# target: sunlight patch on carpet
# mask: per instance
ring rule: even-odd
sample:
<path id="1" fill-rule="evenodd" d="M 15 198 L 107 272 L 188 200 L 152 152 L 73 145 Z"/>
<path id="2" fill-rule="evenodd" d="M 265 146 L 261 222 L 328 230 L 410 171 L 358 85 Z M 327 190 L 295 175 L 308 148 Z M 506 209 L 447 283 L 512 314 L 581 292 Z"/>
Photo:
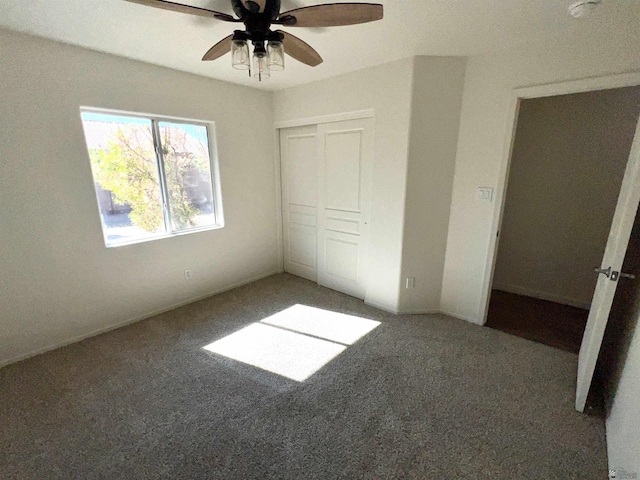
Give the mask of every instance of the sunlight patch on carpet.
<path id="1" fill-rule="evenodd" d="M 346 345 L 351 345 L 377 327 L 380 322 L 367 319 L 321 309 L 298 304 L 291 307 L 261 321 L 263 323 L 284 328 Z"/>
<path id="2" fill-rule="evenodd" d="M 304 381 L 358 340 L 380 325 L 380 322 L 303 305 L 295 305 L 291 307 L 231 334 L 204 347 L 207 351 L 233 359 L 288 378 L 300 382 Z"/>

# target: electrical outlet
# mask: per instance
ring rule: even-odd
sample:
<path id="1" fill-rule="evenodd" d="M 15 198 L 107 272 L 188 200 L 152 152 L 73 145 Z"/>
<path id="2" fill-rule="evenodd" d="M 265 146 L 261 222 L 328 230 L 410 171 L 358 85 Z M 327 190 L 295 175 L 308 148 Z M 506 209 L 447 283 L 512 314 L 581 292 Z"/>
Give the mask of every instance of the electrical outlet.
<path id="1" fill-rule="evenodd" d="M 413 277 L 408 277 L 406 280 L 406 289 L 413 289 L 415 285 L 415 278 Z"/>
<path id="2" fill-rule="evenodd" d="M 184 273 L 185 280 L 190 280 L 192 277 L 192 273 L 191 269 L 186 269 L 185 268 Z"/>

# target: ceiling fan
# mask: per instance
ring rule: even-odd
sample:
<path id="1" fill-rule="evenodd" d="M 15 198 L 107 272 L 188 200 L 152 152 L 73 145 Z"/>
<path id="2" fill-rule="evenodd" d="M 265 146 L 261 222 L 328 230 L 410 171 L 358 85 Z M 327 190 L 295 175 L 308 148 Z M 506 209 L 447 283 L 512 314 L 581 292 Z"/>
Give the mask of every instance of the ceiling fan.
<path id="1" fill-rule="evenodd" d="M 380 20 L 383 16 L 383 5 L 367 3 L 332 3 L 299 8 L 280 14 L 280 0 L 231 0 L 232 7 L 238 18 L 228 14 L 166 0 L 125 0 L 130 2 L 177 12 L 212 18 L 231 23 L 244 23 L 245 29 L 236 31 L 213 46 L 203 57 L 203 61 L 216 60 L 231 50 L 232 56 L 232 66 L 237 69 L 247 70 L 261 81 L 265 77 L 270 76 L 270 70 L 283 70 L 285 48 L 288 55 L 305 64 L 314 67 L 323 62 L 322 58 L 310 45 L 293 35 L 281 30 L 271 30 L 271 25 L 281 25 L 287 27 L 326 27 L 352 25 Z M 249 42 L 254 46 L 252 67 L 249 49 Z"/>

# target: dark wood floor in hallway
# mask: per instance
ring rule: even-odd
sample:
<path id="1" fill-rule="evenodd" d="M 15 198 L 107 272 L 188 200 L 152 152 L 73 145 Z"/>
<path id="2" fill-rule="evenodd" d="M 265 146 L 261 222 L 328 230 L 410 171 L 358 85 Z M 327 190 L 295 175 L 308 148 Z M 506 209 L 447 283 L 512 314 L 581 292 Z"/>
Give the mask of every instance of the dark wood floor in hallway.
<path id="1" fill-rule="evenodd" d="M 588 310 L 497 290 L 493 290 L 491 297 L 486 326 L 498 330 L 570 352 L 578 353 L 588 317 Z"/>

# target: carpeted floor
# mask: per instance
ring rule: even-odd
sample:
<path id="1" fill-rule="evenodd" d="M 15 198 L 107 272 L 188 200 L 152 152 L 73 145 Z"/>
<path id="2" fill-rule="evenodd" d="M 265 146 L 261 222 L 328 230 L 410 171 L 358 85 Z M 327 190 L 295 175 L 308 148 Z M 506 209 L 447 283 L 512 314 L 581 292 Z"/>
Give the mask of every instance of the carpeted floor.
<path id="1" fill-rule="evenodd" d="M 289 275 L 278 275 L 37 357 L 0 369 L 0 479 L 13 479 L 365 479 L 604 479 L 607 473 L 604 421 L 573 411 L 576 355 L 444 316 L 394 316 L 366 306 L 362 302 Z M 259 335 L 282 332 L 287 343 L 274 350 L 275 359 L 297 354 L 300 360 L 287 366 L 303 367 L 315 358 L 314 339 L 330 350 L 338 345 L 344 351 L 301 383 L 211 352 L 202 348 L 248 326 Z M 308 335 L 294 334 L 290 323 L 283 328 L 252 324 L 297 304 L 309 306 L 378 321 L 379 325 L 353 344 L 338 330 L 338 344 L 317 339 L 328 336 L 306 324 Z M 243 355 L 259 354 L 260 345 L 254 343 Z M 297 337 L 304 337 L 302 353 L 292 345 Z M 229 349 L 233 336 L 216 345 Z"/>

